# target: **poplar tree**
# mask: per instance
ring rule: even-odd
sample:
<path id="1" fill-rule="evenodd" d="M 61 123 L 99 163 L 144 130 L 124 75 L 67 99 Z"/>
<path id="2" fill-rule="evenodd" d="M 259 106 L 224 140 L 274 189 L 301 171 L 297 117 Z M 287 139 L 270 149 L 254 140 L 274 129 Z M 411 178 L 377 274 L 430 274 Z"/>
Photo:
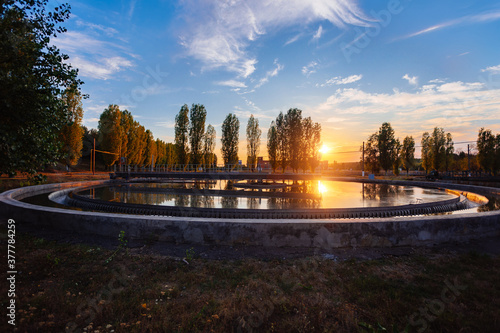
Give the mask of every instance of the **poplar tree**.
<path id="1" fill-rule="evenodd" d="M 189 138 L 191 150 L 192 162 L 190 163 L 197 165 L 203 164 L 203 142 L 205 131 L 206 111 L 204 106 L 199 104 L 193 104 L 190 111 L 190 117 Z"/>
<path id="2" fill-rule="evenodd" d="M 278 166 L 278 139 L 276 126 L 275 121 L 272 121 L 267 134 L 267 147 L 269 162 L 273 171 L 274 172 L 275 172 Z"/>
<path id="3" fill-rule="evenodd" d="M 204 161 L 208 168 L 213 166 L 215 161 L 215 157 L 216 137 L 216 133 L 215 129 L 212 125 L 208 124 L 206 132 L 204 138 L 203 153 L 204 157 Z"/>
<path id="4" fill-rule="evenodd" d="M 99 134 L 99 143 L 103 150 L 109 153 L 104 155 L 103 158 L 106 166 L 112 166 L 119 158 L 119 153 L 121 145 L 122 136 L 121 127 L 121 114 L 118 105 L 112 105 L 110 104 L 100 116 L 100 119 L 98 124 Z"/>
<path id="5" fill-rule="evenodd" d="M 184 165 L 188 164 L 189 160 L 188 132 L 189 128 L 189 119 L 188 115 L 190 110 L 186 104 L 181 107 L 181 108 L 175 119 L 175 140 L 177 161 L 179 164 Z"/>
<path id="6" fill-rule="evenodd" d="M 236 115 L 230 113 L 226 117 L 222 125 L 222 136 L 221 140 L 222 146 L 221 150 L 225 166 L 233 165 L 238 163 L 238 155 L 239 133 L 239 121 Z"/>
<path id="7" fill-rule="evenodd" d="M 404 138 L 403 143 L 401 154 L 403 168 L 406 170 L 408 176 L 409 170 L 412 166 L 413 168 L 414 164 L 415 142 L 412 136 L 408 136 Z"/>
<path id="8" fill-rule="evenodd" d="M 252 170 L 254 170 L 256 166 L 257 162 L 257 155 L 259 154 L 261 133 L 262 132 L 259 126 L 259 120 L 254 118 L 253 113 L 249 118 L 246 129 L 247 143 L 248 167 Z"/>
<path id="9" fill-rule="evenodd" d="M 67 89 L 63 95 L 63 100 L 68 109 L 67 120 L 61 131 L 60 137 L 63 145 L 62 150 L 63 157 L 67 166 L 72 166 L 77 164 L 82 155 L 83 141 L 84 129 L 81 125 L 83 116 L 83 109 L 81 100 L 82 98 L 78 90 Z"/>

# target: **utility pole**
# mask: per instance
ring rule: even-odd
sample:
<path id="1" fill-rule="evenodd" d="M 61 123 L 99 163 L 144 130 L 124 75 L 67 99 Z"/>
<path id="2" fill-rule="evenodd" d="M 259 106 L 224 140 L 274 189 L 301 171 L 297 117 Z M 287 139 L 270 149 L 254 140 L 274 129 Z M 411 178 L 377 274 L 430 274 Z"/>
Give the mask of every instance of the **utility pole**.
<path id="1" fill-rule="evenodd" d="M 94 138 L 94 142 L 93 157 L 93 175 L 95 175 L 95 149 L 96 151 L 95 136 Z"/>
<path id="2" fill-rule="evenodd" d="M 468 175 L 470 175 L 470 146 L 468 143 L 467 147 L 468 151 L 467 156 L 468 154 Z"/>

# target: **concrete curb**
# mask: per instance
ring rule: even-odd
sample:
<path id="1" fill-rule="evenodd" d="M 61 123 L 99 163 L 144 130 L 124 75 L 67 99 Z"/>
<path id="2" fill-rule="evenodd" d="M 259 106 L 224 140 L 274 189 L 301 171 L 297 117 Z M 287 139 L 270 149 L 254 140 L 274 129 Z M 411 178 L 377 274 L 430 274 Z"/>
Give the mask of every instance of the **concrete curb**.
<path id="1" fill-rule="evenodd" d="M 105 184 L 111 181 L 84 182 L 43 185 L 11 190 L 0 194 L 0 216 L 14 220 L 18 223 L 32 224 L 39 228 L 109 236 L 115 239 L 122 229 L 129 238 L 153 242 L 187 243 L 196 244 L 218 244 L 229 245 L 242 244 L 269 247 L 306 247 L 315 248 L 321 251 L 342 247 L 370 247 L 415 246 L 453 241 L 461 241 L 500 234 L 500 211 L 495 211 L 473 214 L 462 214 L 431 216 L 418 216 L 394 218 L 380 218 L 349 220 L 345 219 L 327 219 L 317 220 L 295 219 L 284 220 L 268 219 L 237 219 L 146 216 L 90 212 L 38 206 L 18 201 L 28 196 L 83 186 Z M 448 188 L 485 195 L 500 195 L 499 189 L 474 186 L 442 183 L 383 181 L 376 182 L 389 184 Z M 344 181 L 361 181 L 353 178 L 335 178 Z"/>

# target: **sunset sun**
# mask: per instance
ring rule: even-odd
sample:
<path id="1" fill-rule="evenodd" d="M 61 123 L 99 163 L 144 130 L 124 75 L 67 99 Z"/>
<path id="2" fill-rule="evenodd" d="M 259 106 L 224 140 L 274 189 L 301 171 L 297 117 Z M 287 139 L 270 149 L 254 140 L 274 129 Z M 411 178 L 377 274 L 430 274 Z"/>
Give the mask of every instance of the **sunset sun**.
<path id="1" fill-rule="evenodd" d="M 319 151 L 321 154 L 325 154 L 329 152 L 330 150 L 330 148 L 325 144 L 323 144 L 321 148 L 320 147 Z"/>

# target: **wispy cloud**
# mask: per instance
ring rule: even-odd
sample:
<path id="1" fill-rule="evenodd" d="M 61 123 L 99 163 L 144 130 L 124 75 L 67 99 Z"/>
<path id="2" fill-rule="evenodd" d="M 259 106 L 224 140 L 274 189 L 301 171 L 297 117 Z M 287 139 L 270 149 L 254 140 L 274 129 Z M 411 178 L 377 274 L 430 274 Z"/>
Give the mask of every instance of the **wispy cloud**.
<path id="1" fill-rule="evenodd" d="M 492 10 L 473 15 L 469 15 L 465 16 L 455 19 L 447 21 L 425 28 L 413 33 L 394 39 L 393 41 L 395 41 L 407 39 L 435 31 L 441 30 L 441 29 L 463 24 L 471 24 L 488 22 L 498 20 L 500 19 L 500 10 Z"/>
<path id="2" fill-rule="evenodd" d="M 255 88 L 259 88 L 264 84 L 268 82 L 270 78 L 277 76 L 280 71 L 284 69 L 284 65 L 280 64 L 278 61 L 278 59 L 275 59 L 274 63 L 275 67 L 273 70 L 268 71 L 264 77 L 260 79 L 258 83 L 255 87 Z"/>
<path id="3" fill-rule="evenodd" d="M 489 72 L 493 74 L 500 74 L 500 65 L 495 65 L 497 66 L 491 66 L 481 70 L 483 72 Z"/>
<path id="4" fill-rule="evenodd" d="M 414 85 L 414 86 L 418 85 L 418 77 L 416 76 L 409 76 L 409 74 L 406 74 L 401 78 L 407 80 L 410 85 Z"/>
<path id="5" fill-rule="evenodd" d="M 328 80 L 324 83 L 319 85 L 318 84 L 315 86 L 319 87 L 323 87 L 335 85 L 344 85 L 356 82 L 362 79 L 362 74 L 358 74 L 360 75 L 352 75 L 344 78 L 340 76 L 334 77 Z"/>
<path id="6" fill-rule="evenodd" d="M 123 70 L 127 68 L 133 67 L 132 62 L 122 57 L 117 56 L 110 58 L 101 58 L 90 61 L 84 58 L 76 56 L 68 61 L 72 66 L 79 69 L 79 74 L 84 77 L 90 77 L 90 78 L 106 80 L 112 78 L 114 74 Z"/>
<path id="7" fill-rule="evenodd" d="M 322 25 L 320 25 L 318 29 L 314 35 L 313 38 L 315 40 L 320 39 L 322 35 L 323 29 Z"/>
<path id="8" fill-rule="evenodd" d="M 114 78 L 115 74 L 124 70 L 135 66 L 133 60 L 136 56 L 132 54 L 124 47 L 116 43 L 104 41 L 82 32 L 70 31 L 58 36 L 53 41 L 61 50 L 70 56 L 68 63 L 79 69 L 80 76 L 96 79 L 106 80 Z M 105 27 L 99 26 L 97 29 L 107 33 Z"/>
<path id="9" fill-rule="evenodd" d="M 317 69 L 318 64 L 316 61 L 312 61 L 307 65 L 302 68 L 302 74 L 306 75 L 304 76 L 308 76 L 311 74 L 316 72 L 316 67 Z"/>
<path id="10" fill-rule="evenodd" d="M 186 21 L 186 30 L 182 31 L 180 35 L 181 44 L 185 47 L 188 55 L 200 61 L 204 69 L 213 69 L 222 68 L 228 71 L 235 72 L 239 77 L 247 78 L 254 72 L 257 59 L 256 54 L 248 51 L 252 43 L 268 31 L 272 31 L 296 25 L 300 22 L 312 23 L 327 20 L 332 24 L 341 28 L 351 25 L 366 26 L 369 20 L 354 1 L 342 0 L 278 0 L 274 1 L 258 0 L 252 1 L 184 0 L 182 4 L 183 16 Z M 319 37 L 323 28 L 317 31 Z"/>
<path id="11" fill-rule="evenodd" d="M 241 81 L 233 80 L 228 80 L 224 81 L 220 81 L 214 83 L 222 86 L 226 86 L 236 88 L 245 88 L 247 87 L 245 83 Z"/>
<path id="12" fill-rule="evenodd" d="M 298 34 L 294 36 L 285 42 L 284 46 L 291 44 L 295 42 L 301 38 L 303 34 L 301 33 L 299 34 Z"/>

